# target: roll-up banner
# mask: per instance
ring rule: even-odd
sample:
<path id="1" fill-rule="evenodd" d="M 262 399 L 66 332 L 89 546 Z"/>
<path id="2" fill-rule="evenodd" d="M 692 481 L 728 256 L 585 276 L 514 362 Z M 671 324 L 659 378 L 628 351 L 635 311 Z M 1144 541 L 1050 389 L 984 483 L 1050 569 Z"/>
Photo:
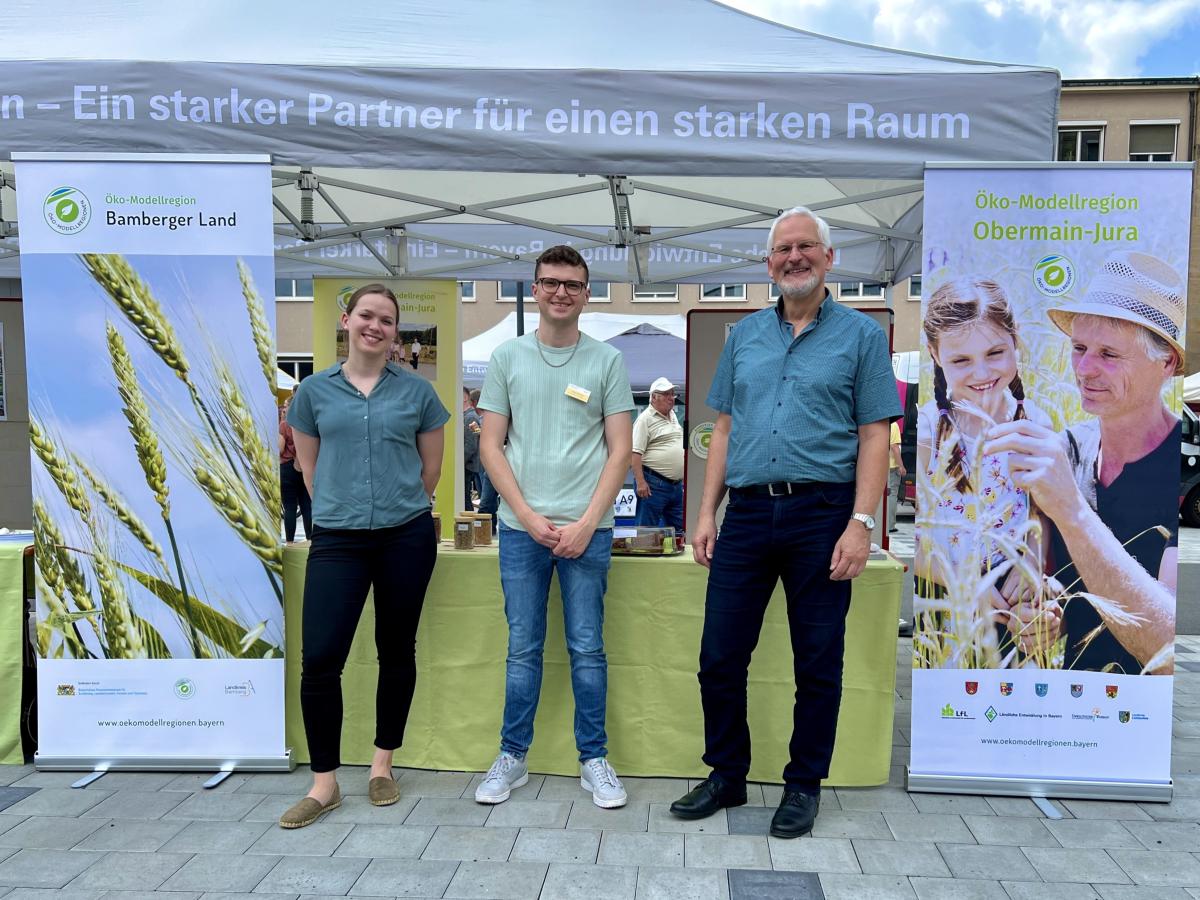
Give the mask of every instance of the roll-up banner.
<path id="1" fill-rule="evenodd" d="M 1169 801 L 1178 527 L 1178 462 L 1192 173 L 1190 164 L 1063 164 L 983 167 L 930 166 L 925 175 L 922 360 L 919 408 L 910 788 L 914 790 Z"/>
<path id="2" fill-rule="evenodd" d="M 266 157 L 105 156 L 15 154 L 21 232 L 37 577 L 39 768 L 288 769 L 291 763 L 284 741 L 284 644 L 274 329 L 272 212 L 269 161 Z"/>

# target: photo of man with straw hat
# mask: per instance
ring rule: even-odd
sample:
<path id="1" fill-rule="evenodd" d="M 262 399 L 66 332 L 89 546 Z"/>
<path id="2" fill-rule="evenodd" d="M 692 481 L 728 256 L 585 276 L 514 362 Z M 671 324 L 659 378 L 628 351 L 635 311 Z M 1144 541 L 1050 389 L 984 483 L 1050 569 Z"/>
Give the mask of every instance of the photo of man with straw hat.
<path id="1" fill-rule="evenodd" d="M 1046 569 L 1063 587 L 1058 602 L 1036 606 L 1026 599 L 1014 598 L 1012 625 L 1023 641 L 1065 638 L 1064 668 L 1134 674 L 1172 673 L 1178 548 L 1177 471 L 1182 422 L 1164 402 L 1164 387 L 1182 370 L 1185 299 L 1183 278 L 1166 262 L 1136 250 L 1110 253 L 1092 279 L 1082 301 L 1047 311 L 1050 319 L 1070 340 L 1071 364 L 1083 411 L 1096 418 L 1071 426 L 1063 435 L 1023 419 L 992 428 L 985 453 L 1009 451 L 1014 483 L 1026 489 L 1050 525 L 1050 557 Z"/>

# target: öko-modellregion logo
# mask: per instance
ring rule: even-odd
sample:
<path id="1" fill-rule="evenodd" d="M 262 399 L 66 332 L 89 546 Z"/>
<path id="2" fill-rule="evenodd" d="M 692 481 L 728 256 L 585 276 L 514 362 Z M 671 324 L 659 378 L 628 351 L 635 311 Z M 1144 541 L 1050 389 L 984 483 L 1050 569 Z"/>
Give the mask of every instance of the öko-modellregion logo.
<path id="1" fill-rule="evenodd" d="M 181 699 L 190 699 L 196 694 L 196 687 L 194 682 L 189 678 L 181 678 L 174 683 L 174 693 Z"/>
<path id="2" fill-rule="evenodd" d="M 66 235 L 76 234 L 86 227 L 91 217 L 91 208 L 89 200 L 79 189 L 68 186 L 62 186 L 51 192 L 44 201 L 44 214 L 47 224 L 56 232 Z"/>
<path id="3" fill-rule="evenodd" d="M 1075 286 L 1076 278 L 1074 265 L 1069 259 L 1061 255 L 1054 254 L 1043 257 L 1035 264 L 1033 270 L 1033 279 L 1036 287 L 1043 295 L 1051 297 L 1058 297 L 1067 293 Z"/>

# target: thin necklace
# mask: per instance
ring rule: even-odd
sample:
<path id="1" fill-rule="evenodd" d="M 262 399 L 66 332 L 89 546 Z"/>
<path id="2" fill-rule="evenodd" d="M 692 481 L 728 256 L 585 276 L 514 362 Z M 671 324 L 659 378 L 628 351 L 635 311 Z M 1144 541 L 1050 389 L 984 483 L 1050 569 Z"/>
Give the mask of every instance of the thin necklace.
<path id="1" fill-rule="evenodd" d="M 563 362 L 556 364 L 550 363 L 545 356 L 540 339 L 540 329 L 535 329 L 535 342 L 537 346 L 539 354 L 546 365 L 552 368 L 560 368 L 568 364 L 573 358 L 578 348 L 582 335 L 577 340 L 573 346 L 570 355 Z"/>

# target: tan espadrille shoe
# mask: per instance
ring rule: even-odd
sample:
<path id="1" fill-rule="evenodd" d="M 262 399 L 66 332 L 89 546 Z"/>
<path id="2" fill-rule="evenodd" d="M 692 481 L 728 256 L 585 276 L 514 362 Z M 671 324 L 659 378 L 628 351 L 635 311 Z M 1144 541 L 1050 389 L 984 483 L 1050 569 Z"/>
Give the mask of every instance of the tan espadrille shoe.
<path id="1" fill-rule="evenodd" d="M 323 805 L 318 801 L 310 797 L 306 797 L 291 807 L 279 818 L 279 826 L 286 829 L 302 828 L 313 823 L 325 813 L 337 808 L 341 805 L 340 789 L 337 785 L 329 802 Z"/>
<path id="2" fill-rule="evenodd" d="M 392 777 L 371 777 L 368 787 L 368 795 L 370 803 L 375 806 L 388 806 L 396 803 L 400 797 L 400 791 L 397 783 Z"/>

